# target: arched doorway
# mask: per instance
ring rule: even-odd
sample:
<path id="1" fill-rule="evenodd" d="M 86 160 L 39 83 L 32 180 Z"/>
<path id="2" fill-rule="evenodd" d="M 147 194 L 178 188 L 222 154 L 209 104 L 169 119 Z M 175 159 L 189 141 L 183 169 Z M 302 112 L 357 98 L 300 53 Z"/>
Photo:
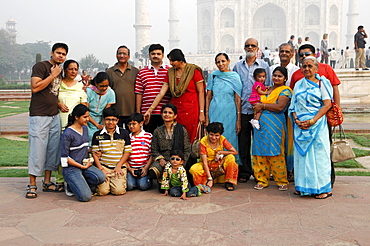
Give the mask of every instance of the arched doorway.
<path id="1" fill-rule="evenodd" d="M 252 33 L 251 35 L 257 38 L 259 42 L 259 47 L 267 47 L 272 51 L 282 43 L 286 42 L 286 14 L 282 8 L 274 4 L 268 3 L 257 10 L 253 16 Z"/>

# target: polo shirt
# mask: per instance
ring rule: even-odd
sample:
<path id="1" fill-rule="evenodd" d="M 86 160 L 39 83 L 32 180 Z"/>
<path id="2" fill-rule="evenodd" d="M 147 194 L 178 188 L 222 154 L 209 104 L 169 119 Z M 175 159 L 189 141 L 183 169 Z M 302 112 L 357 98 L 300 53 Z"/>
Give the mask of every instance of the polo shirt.
<path id="1" fill-rule="evenodd" d="M 167 70 L 171 67 L 167 65 L 161 65 L 158 71 L 151 65 L 145 67 L 139 71 L 136 78 L 135 89 L 135 94 L 141 94 L 142 96 L 141 109 L 141 113 L 144 114 L 149 109 L 156 97 L 159 93 L 163 85 L 163 82 L 167 74 Z M 160 114 L 161 109 L 163 105 L 170 102 L 171 97 L 169 90 L 157 106 L 153 111 L 152 114 Z"/>
<path id="2" fill-rule="evenodd" d="M 132 152 L 132 149 L 129 134 L 127 130 L 120 128 L 117 125 L 112 139 L 108 133 L 105 127 L 101 130 L 94 133 L 92 140 L 92 151 L 99 151 L 103 154 L 100 159 L 100 163 L 105 166 L 111 168 L 115 167 L 122 157 L 123 153 Z"/>
<path id="3" fill-rule="evenodd" d="M 118 67 L 118 62 L 112 67 L 111 67 L 106 71 L 111 81 L 110 87 L 115 91 L 116 97 L 116 102 L 113 106 L 120 112 L 121 116 L 128 116 L 135 112 L 135 92 L 134 94 L 135 86 L 135 82 L 136 76 L 139 70 L 135 67 L 129 64 L 123 74 Z"/>
<path id="4" fill-rule="evenodd" d="M 132 150 L 130 157 L 128 161 L 131 167 L 136 168 L 140 168 L 145 166 L 151 154 L 151 150 L 152 134 L 144 131 L 143 129 L 139 134 L 135 136 L 134 137 L 132 133 L 130 133 L 130 138 Z"/>
<path id="5" fill-rule="evenodd" d="M 269 66 L 266 62 L 260 59 L 256 59 L 251 65 L 249 68 L 246 62 L 245 58 L 234 65 L 233 70 L 239 74 L 242 81 L 243 86 L 241 100 L 242 114 L 253 114 L 254 112 L 252 105 L 248 102 L 248 98 L 250 97 L 252 90 L 253 85 L 255 81 L 253 75 L 255 69 L 257 68 L 261 68 L 265 69 L 266 73 L 266 77 L 265 86 L 271 86 L 272 84 L 271 79 L 271 75 L 270 71 Z"/>
<path id="6" fill-rule="evenodd" d="M 331 85 L 338 85 L 341 83 L 331 66 L 323 63 L 318 63 L 318 69 L 317 73 L 321 76 L 324 76 L 330 81 Z M 294 89 L 295 83 L 303 78 L 304 78 L 304 73 L 303 75 L 302 69 L 300 69 L 293 73 L 290 84 L 291 89 Z"/>

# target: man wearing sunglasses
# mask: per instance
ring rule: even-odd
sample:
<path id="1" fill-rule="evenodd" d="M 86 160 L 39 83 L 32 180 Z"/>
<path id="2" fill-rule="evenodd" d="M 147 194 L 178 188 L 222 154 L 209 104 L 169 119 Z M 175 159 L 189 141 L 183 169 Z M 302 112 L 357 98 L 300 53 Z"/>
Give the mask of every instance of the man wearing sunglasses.
<path id="1" fill-rule="evenodd" d="M 249 121 L 253 119 L 254 113 L 252 106 L 248 101 L 249 95 L 250 97 L 252 91 L 252 87 L 254 83 L 253 73 L 255 69 L 260 68 L 265 69 L 266 73 L 266 77 L 265 86 L 272 86 L 269 65 L 264 61 L 260 59 L 257 59 L 257 53 L 259 49 L 258 45 L 258 41 L 254 38 L 249 38 L 245 41 L 245 45 L 244 49 L 246 53 L 245 59 L 240 60 L 239 62 L 235 64 L 233 71 L 237 72 L 240 76 L 243 84 L 242 95 L 242 112 L 237 112 L 241 114 L 241 130 L 239 134 L 239 150 L 241 161 L 239 168 L 239 173 L 238 182 L 247 182 L 253 173 L 251 162 L 250 147 L 251 149 L 251 137 L 253 128 Z"/>
<path id="2" fill-rule="evenodd" d="M 321 76 L 325 76 L 330 82 L 333 88 L 333 99 L 336 104 L 340 105 L 340 96 L 338 88 L 338 85 L 341 83 L 331 66 L 327 64 L 322 63 L 318 63 L 318 69 L 317 73 Z M 309 44 L 304 44 L 299 48 L 298 52 L 300 61 L 309 56 L 317 57 L 316 56 L 315 51 L 315 47 Z M 304 76 L 302 70 L 303 69 L 300 69 L 295 72 L 292 76 L 290 86 L 293 90 L 296 82 L 300 81 Z M 332 166 L 331 179 L 332 185 L 334 184 L 335 178 L 334 164 L 332 163 L 331 162 Z M 331 141 L 331 129 L 329 126 L 329 137 Z"/>

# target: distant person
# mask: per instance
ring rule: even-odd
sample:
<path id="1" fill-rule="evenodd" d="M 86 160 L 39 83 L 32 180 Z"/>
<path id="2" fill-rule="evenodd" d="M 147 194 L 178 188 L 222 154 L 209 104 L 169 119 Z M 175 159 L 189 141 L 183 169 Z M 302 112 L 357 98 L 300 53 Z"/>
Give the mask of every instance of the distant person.
<path id="1" fill-rule="evenodd" d="M 266 48 L 265 46 L 265 50 L 263 52 L 263 57 L 265 58 L 263 58 L 265 62 L 269 64 L 269 66 L 271 66 L 270 57 L 271 52 L 270 51 L 267 46 Z"/>
<path id="2" fill-rule="evenodd" d="M 345 58 L 344 64 L 344 68 L 349 68 L 350 66 L 350 58 L 351 52 L 348 45 L 347 47 L 346 45 L 346 50 L 344 52 L 344 58 L 345 56 L 344 60 Z"/>
<path id="3" fill-rule="evenodd" d="M 329 58 L 328 60 L 329 56 L 328 43 L 328 34 L 326 33 L 324 34 L 323 35 L 323 40 L 322 38 L 320 46 L 321 54 L 321 61 L 319 62 L 327 64 L 329 63 Z"/>
<path id="4" fill-rule="evenodd" d="M 338 54 L 334 47 L 331 49 L 329 49 L 330 66 L 334 69 L 335 69 L 336 65 L 336 64 L 338 61 Z"/>
<path id="5" fill-rule="evenodd" d="M 61 64 L 65 61 L 68 50 L 68 46 L 63 43 L 56 43 L 52 46 L 51 57 L 49 61 L 42 61 L 35 64 L 32 69 L 31 80 L 31 98 L 29 110 L 29 117 L 28 132 L 29 144 L 28 171 L 30 182 L 27 188 L 26 198 L 36 198 L 37 194 L 36 177 L 44 174 L 43 187 L 43 191 L 47 192 L 52 191 L 60 191 L 51 180 L 51 172 L 57 170 L 60 163 L 60 132 L 61 126 L 58 105 L 58 94 L 62 78 L 61 76 L 62 68 Z"/>
<path id="6" fill-rule="evenodd" d="M 321 57 L 321 53 L 319 48 L 316 48 L 316 59 L 319 61 Z"/>
<path id="7" fill-rule="evenodd" d="M 293 44 L 295 36 L 293 35 L 291 35 L 289 40 L 286 42 L 294 47 L 294 42 Z"/>
<path id="8" fill-rule="evenodd" d="M 90 85 L 89 84 L 89 81 L 93 78 L 89 75 L 88 75 L 86 70 L 83 70 L 82 73 L 81 77 L 82 79 L 82 83 L 86 86 Z"/>
<path id="9" fill-rule="evenodd" d="M 115 93 L 116 97 L 116 103 L 113 107 L 119 110 L 120 116 L 118 126 L 128 129 L 127 126 L 127 120 L 130 115 L 135 112 L 135 82 L 136 76 L 140 70 L 133 66 L 131 66 L 128 62 L 130 58 L 130 49 L 126 46 L 123 45 L 118 47 L 116 54 L 117 62 L 114 66 L 110 67 L 107 71 L 111 81 L 110 84 L 111 87 Z"/>
<path id="10" fill-rule="evenodd" d="M 135 84 L 136 112 L 143 114 L 149 109 L 156 97 L 159 93 L 163 85 L 168 69 L 171 67 L 163 63 L 164 53 L 164 47 L 159 44 L 153 44 L 149 46 L 149 58 L 151 63 L 150 66 L 146 66 L 142 69 L 141 69 L 137 75 Z M 170 102 L 171 94 L 167 92 L 155 109 L 154 108 L 148 124 L 144 125 L 144 129 L 149 132 L 153 133 L 155 129 L 163 124 L 163 122 L 160 111 L 162 106 Z"/>
<path id="11" fill-rule="evenodd" d="M 369 66 L 370 56 L 370 47 L 368 47 L 368 49 L 366 51 L 366 66 L 368 67 Z"/>
<path id="12" fill-rule="evenodd" d="M 364 28 L 365 27 L 361 25 L 359 26 L 358 27 L 358 31 L 354 36 L 354 41 L 356 53 L 355 64 L 355 70 L 359 70 L 359 68 L 362 68 L 362 70 L 370 70 L 366 67 L 365 60 L 365 45 L 366 43 L 365 38 L 369 37 L 368 36 L 365 31 Z"/>
<path id="13" fill-rule="evenodd" d="M 301 44 L 311 44 L 310 39 L 309 37 L 305 37 L 304 42 Z"/>
<path id="14" fill-rule="evenodd" d="M 281 66 L 286 68 L 288 72 L 287 80 L 286 80 L 285 84 L 286 86 L 290 86 L 291 77 L 295 71 L 299 70 L 299 67 L 290 62 L 294 55 L 293 46 L 287 43 L 284 43 L 279 46 L 279 55 L 280 63 L 270 66 L 271 77 L 272 79 L 272 71 L 274 71 L 276 67 Z M 299 65 L 299 60 L 298 63 Z"/>
<path id="15" fill-rule="evenodd" d="M 295 65 L 298 66 L 299 66 L 299 60 L 298 51 L 299 47 L 302 45 L 302 38 L 300 37 L 299 36 L 298 41 L 295 45 L 294 48 L 294 52 L 293 56 L 295 59 Z M 293 61 L 292 63 L 294 63 Z"/>

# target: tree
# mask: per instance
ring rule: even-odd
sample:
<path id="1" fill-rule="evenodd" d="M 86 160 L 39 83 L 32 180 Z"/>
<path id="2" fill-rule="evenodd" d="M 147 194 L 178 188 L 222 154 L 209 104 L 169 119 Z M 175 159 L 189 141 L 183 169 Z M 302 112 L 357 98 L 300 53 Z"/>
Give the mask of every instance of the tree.
<path id="1" fill-rule="evenodd" d="M 89 54 L 79 60 L 80 68 L 87 71 L 87 72 L 91 74 L 94 70 L 102 71 L 106 71 L 104 70 L 109 67 L 109 64 L 102 62 L 100 62 L 93 54 Z"/>
<path id="2" fill-rule="evenodd" d="M 149 65 L 149 48 L 150 44 L 148 45 L 147 45 L 141 49 L 140 53 L 136 52 L 135 54 L 135 58 L 139 60 L 140 61 L 142 66 L 146 66 Z M 144 64 L 143 62 L 144 60 Z"/>

